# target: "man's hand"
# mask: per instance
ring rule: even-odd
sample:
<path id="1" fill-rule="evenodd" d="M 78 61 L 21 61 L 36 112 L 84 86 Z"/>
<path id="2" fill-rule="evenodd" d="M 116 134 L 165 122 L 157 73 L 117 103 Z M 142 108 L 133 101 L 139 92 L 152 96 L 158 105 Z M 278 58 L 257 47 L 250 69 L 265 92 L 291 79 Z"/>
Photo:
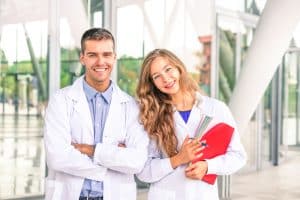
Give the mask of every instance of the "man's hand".
<path id="1" fill-rule="evenodd" d="M 95 149 L 95 145 L 82 144 L 72 143 L 73 146 L 82 153 L 88 155 L 89 157 L 93 157 Z M 120 143 L 119 142 L 118 147 L 126 148 L 126 145 L 124 143 Z"/>
<path id="2" fill-rule="evenodd" d="M 208 168 L 207 162 L 205 161 L 199 161 L 193 164 L 191 164 L 185 169 L 185 173 L 186 177 L 193 179 L 200 180 L 202 179 L 204 175 L 206 175 Z"/>
<path id="3" fill-rule="evenodd" d="M 120 143 L 119 142 L 118 147 L 126 148 L 126 144 L 124 143 Z"/>
<path id="4" fill-rule="evenodd" d="M 95 149 L 95 146 L 94 145 L 82 144 L 78 144 L 72 143 L 73 146 L 82 153 L 88 155 L 89 157 L 93 157 Z"/>

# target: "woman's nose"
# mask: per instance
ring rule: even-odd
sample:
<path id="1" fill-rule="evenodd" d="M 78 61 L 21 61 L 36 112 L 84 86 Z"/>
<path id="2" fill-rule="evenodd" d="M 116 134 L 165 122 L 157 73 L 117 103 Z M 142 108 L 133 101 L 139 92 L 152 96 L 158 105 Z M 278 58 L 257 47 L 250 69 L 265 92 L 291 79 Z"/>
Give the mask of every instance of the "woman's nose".
<path id="1" fill-rule="evenodd" d="M 162 77 L 163 82 L 167 82 L 169 80 L 169 76 L 166 74 L 164 73 L 161 75 Z"/>

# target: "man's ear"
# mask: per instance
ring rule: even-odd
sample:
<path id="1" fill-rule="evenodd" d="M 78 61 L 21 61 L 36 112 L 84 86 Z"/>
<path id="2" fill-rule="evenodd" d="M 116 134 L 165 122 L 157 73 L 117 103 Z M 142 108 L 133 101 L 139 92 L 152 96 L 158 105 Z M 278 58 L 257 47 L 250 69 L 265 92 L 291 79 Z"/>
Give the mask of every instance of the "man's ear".
<path id="1" fill-rule="evenodd" d="M 84 57 L 83 53 L 81 51 L 79 58 L 81 64 L 84 65 L 83 57 Z"/>

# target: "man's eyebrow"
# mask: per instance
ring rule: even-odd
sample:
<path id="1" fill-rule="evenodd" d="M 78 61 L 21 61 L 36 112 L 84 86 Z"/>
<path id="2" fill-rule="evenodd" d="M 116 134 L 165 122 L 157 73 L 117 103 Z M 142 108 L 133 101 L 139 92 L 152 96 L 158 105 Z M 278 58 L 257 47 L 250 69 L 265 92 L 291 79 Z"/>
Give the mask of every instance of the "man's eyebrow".
<path id="1" fill-rule="evenodd" d="M 115 52 L 109 51 L 104 51 L 103 54 L 113 54 Z"/>
<path id="2" fill-rule="evenodd" d="M 86 52 L 86 54 L 98 54 L 95 52 Z"/>

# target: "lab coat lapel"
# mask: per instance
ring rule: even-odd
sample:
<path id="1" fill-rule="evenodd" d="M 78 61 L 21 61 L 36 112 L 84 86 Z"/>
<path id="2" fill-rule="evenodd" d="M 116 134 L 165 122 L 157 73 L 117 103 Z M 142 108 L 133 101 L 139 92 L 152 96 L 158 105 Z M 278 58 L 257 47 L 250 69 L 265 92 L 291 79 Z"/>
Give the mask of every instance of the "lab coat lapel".
<path id="1" fill-rule="evenodd" d="M 116 96 L 115 92 L 113 92 L 110 106 L 106 121 L 104 128 L 103 135 L 105 137 L 110 135 L 108 134 L 116 134 L 113 132 L 118 131 L 118 127 L 119 127 L 121 122 L 118 120 L 118 116 L 121 116 L 121 104 Z"/>
<path id="2" fill-rule="evenodd" d="M 90 135 L 91 138 L 94 138 L 94 134 L 92 121 L 89 107 L 83 88 L 83 76 L 79 78 L 78 78 L 71 87 L 72 87 L 70 91 L 70 96 L 72 99 L 74 103 L 74 112 L 75 112 L 81 117 L 84 127 Z"/>
<path id="3" fill-rule="evenodd" d="M 174 119 L 176 123 L 175 123 L 177 127 L 177 131 L 178 145 L 181 146 L 186 136 L 189 135 L 190 137 L 194 137 L 195 131 L 198 124 L 201 118 L 204 114 L 201 107 L 202 107 L 203 101 L 201 94 L 197 93 L 196 94 L 196 101 L 191 111 L 187 124 L 184 121 L 180 115 L 181 114 L 177 111 L 174 112 Z"/>
<path id="4" fill-rule="evenodd" d="M 179 148 L 182 144 L 185 138 L 188 134 L 188 130 L 187 123 L 186 125 L 180 114 L 178 111 L 175 111 L 174 114 L 174 119 L 176 126 L 176 133 L 178 140 L 178 146 Z"/>
<path id="5" fill-rule="evenodd" d="M 130 99 L 127 97 L 114 82 L 112 82 L 113 90 L 111 102 L 103 132 L 103 140 L 105 140 L 105 138 L 110 137 L 113 135 L 118 135 L 118 132 L 123 131 L 122 128 L 126 128 L 121 126 L 124 124 L 125 117 L 124 119 L 125 113 L 123 112 L 127 112 L 123 109 L 122 103 L 124 103 Z"/>

